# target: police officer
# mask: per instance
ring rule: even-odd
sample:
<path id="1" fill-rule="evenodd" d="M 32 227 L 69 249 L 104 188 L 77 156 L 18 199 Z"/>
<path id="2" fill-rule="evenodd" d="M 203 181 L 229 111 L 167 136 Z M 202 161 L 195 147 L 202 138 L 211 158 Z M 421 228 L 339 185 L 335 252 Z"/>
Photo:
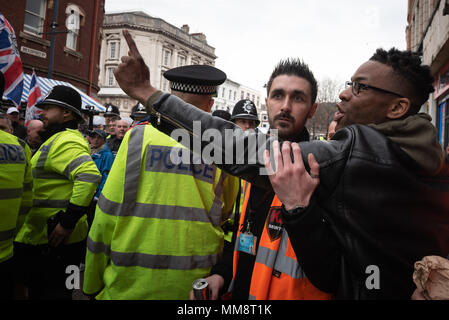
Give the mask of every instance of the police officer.
<path id="1" fill-rule="evenodd" d="M 98 203 L 93 224 L 89 233 L 84 278 L 84 292 L 89 295 L 96 295 L 96 299 L 188 299 L 193 281 L 208 275 L 210 269 L 219 258 L 223 249 L 223 233 L 221 226 L 231 214 L 238 188 L 238 180 L 224 173 L 214 166 L 205 164 L 175 140 L 161 133 L 150 125 L 137 125 L 126 134 Z M 164 73 L 164 77 L 169 80 L 172 93 L 210 113 L 214 101 L 212 97 L 216 92 L 217 86 L 225 81 L 227 75 L 214 67 L 203 65 L 193 65 L 172 69 Z"/>
<path id="2" fill-rule="evenodd" d="M 30 209 L 32 204 L 32 177 L 30 163 L 31 151 L 24 141 L 0 129 L 0 212 L 1 216 L 0 221 L 0 300 L 13 299 L 13 273 L 14 269 L 13 252 L 13 243 L 14 237 L 24 218 Z M 4 89 L 4 77 L 2 72 L 0 72 L 0 97 L 2 97 Z"/>
<path id="3" fill-rule="evenodd" d="M 37 105 L 42 111 L 42 120 L 44 124 L 44 130 L 41 134 L 43 143 L 31 160 L 34 181 L 33 188 L 35 196 L 33 200 L 33 207 L 28 214 L 22 227 L 16 237 L 21 258 L 21 265 L 34 266 L 27 269 L 26 276 L 30 279 L 29 288 L 29 295 L 31 299 L 71 299 L 71 288 L 66 288 L 66 267 L 72 265 L 79 266 L 85 251 L 85 242 L 88 227 L 85 214 L 101 177 L 90 155 L 90 150 L 86 140 L 77 129 L 78 123 L 83 121 L 81 110 L 81 97 L 77 91 L 67 86 L 55 86 L 49 93 L 44 100 Z"/>
<path id="4" fill-rule="evenodd" d="M 120 112 L 117 106 L 111 104 L 107 104 L 105 105 L 106 109 L 104 115 L 103 115 L 105 119 L 105 132 L 109 134 L 108 139 L 111 137 L 115 136 L 115 121 L 116 121 L 121 119 L 120 114 Z"/>
<path id="5" fill-rule="evenodd" d="M 237 102 L 233 109 L 232 114 L 230 120 L 244 130 L 252 129 L 254 130 L 260 123 L 257 112 L 257 109 L 255 105 L 250 99 L 244 99 Z"/>
<path id="6" fill-rule="evenodd" d="M 240 127 L 243 131 L 250 130 L 257 130 L 257 127 L 260 123 L 257 112 L 257 109 L 255 105 L 250 99 L 244 99 L 237 102 L 234 107 L 232 113 L 229 120 L 233 122 Z M 228 242 L 232 242 L 233 233 L 232 231 L 234 227 L 235 218 L 239 219 L 239 214 L 243 204 L 244 197 L 243 192 L 246 188 L 246 182 L 240 179 L 239 186 L 240 184 L 239 193 L 234 208 L 234 212 L 228 221 L 224 224 L 223 229 L 225 233 L 225 240 Z"/>
<path id="7" fill-rule="evenodd" d="M 144 106 L 139 102 L 132 108 L 132 112 L 130 116 L 133 120 L 133 126 L 139 122 L 146 117 L 147 117 L 147 114 Z"/>

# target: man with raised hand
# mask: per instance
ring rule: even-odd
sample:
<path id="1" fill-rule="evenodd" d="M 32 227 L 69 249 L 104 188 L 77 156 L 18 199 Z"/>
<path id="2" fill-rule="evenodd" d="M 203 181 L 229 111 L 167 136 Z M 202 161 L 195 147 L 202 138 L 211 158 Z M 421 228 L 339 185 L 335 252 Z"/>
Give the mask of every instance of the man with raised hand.
<path id="1" fill-rule="evenodd" d="M 295 252 L 301 258 L 300 262 L 310 280 L 320 289 L 334 294 L 340 299 L 409 299 L 415 289 L 412 278 L 414 262 L 430 254 L 446 257 L 449 252 L 449 199 L 447 187 L 449 180 L 445 173 L 443 151 L 437 140 L 435 127 L 431 124 L 429 115 L 417 113 L 433 88 L 433 79 L 428 66 L 421 65 L 421 59 L 415 53 L 393 49 L 387 51 L 380 49 L 365 63 L 360 66 L 340 95 L 341 101 L 334 119 L 338 121 L 337 131 L 332 140 L 293 143 L 294 160 L 290 166 L 291 144 L 284 143 L 281 150 L 278 144 L 274 144 L 275 157 L 284 164 L 271 178 L 273 186 L 283 204 L 282 215 Z M 159 92 L 150 85 L 148 70 L 133 50 L 116 71 L 115 75 L 122 89 L 146 105 L 148 113 L 158 115 L 159 123 L 154 126 L 168 134 L 178 127 L 192 131 L 192 119 L 201 121 L 201 132 L 212 127 L 217 128 L 223 133 L 230 123 L 202 113 L 172 96 Z M 262 163 L 250 164 L 220 165 L 225 170 L 257 184 L 269 187 L 267 176 L 258 175 Z M 308 153 L 315 155 L 320 171 L 309 173 Z M 236 145 L 251 138 L 251 134 L 238 136 L 228 143 Z M 304 184 L 315 189 L 315 180 L 319 183 L 312 195 L 300 192 Z M 215 144 L 218 151 L 226 151 L 221 145 Z M 209 141 L 202 141 L 203 146 L 209 145 Z M 261 148 L 271 148 L 269 143 Z"/>
<path id="2" fill-rule="evenodd" d="M 204 163 L 199 156 L 195 156 L 174 139 L 158 131 L 153 126 L 142 123 L 133 127 L 125 136 L 98 202 L 92 227 L 88 237 L 83 292 L 100 300 L 111 299 L 188 299 L 193 281 L 208 275 L 212 266 L 218 261 L 223 250 L 224 235 L 221 227 L 230 216 L 238 189 L 238 179 L 223 172 L 210 163 Z M 191 65 L 171 69 L 164 73 L 170 84 L 173 94 L 205 112 L 210 112 L 217 87 L 225 81 L 226 75 L 222 71 L 207 65 Z M 125 33 L 131 51 L 136 50 L 129 34 Z"/>

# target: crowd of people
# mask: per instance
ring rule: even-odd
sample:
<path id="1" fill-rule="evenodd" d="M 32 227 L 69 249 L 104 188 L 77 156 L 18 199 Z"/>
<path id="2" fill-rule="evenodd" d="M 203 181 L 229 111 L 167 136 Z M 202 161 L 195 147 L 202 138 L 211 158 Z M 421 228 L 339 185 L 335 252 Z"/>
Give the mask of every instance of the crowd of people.
<path id="1" fill-rule="evenodd" d="M 4 299 L 72 299 L 73 288 L 67 286 L 67 266 L 81 266 L 84 270 L 83 293 L 93 299 L 196 299 L 191 284 L 201 277 L 207 281 L 211 299 L 238 300 L 427 299 L 435 297 L 414 268 L 426 257 L 438 256 L 438 270 L 449 269 L 449 163 L 428 115 L 418 112 L 433 90 L 433 76 L 417 55 L 407 51 L 378 49 L 369 60 L 358 68 L 342 92 L 325 141 L 310 140 L 307 123 L 317 109 L 318 84 L 308 65 L 300 59 L 280 60 L 268 79 L 266 103 L 270 127 L 267 134 L 257 129 L 260 122 L 255 104 L 247 98 L 236 103 L 231 114 L 224 110 L 211 111 L 217 89 L 226 79 L 226 74 L 217 68 L 205 65 L 184 66 L 165 71 L 164 76 L 170 83 L 171 94 L 155 90 L 150 81 L 150 73 L 129 33 L 123 31 L 130 50 L 115 71 L 117 81 L 126 94 L 138 101 L 132 112 L 132 124 L 121 118 L 117 106 L 105 105 L 105 127 L 96 124 L 91 130 L 78 130 L 86 120 L 79 94 L 68 86 L 55 86 L 38 106 L 42 111 L 40 120 L 30 121 L 26 127 L 20 124 L 19 111 L 13 107 L 0 117 L 0 210 L 5 218 L 0 219 L 0 282 L 0 297 Z M 264 157 L 250 161 L 254 142 Z M 213 128 L 220 139 L 204 139 Z M 230 161 L 216 162 L 217 153 Z"/>

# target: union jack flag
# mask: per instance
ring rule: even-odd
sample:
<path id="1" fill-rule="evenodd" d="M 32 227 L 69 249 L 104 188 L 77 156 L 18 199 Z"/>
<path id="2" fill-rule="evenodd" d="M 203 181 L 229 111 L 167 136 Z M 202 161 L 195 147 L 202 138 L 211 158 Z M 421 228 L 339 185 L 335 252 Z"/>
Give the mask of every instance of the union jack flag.
<path id="1" fill-rule="evenodd" d="M 30 83 L 29 90 L 29 94 L 27 103 L 27 107 L 25 117 L 25 126 L 28 126 L 29 121 L 32 120 L 37 119 L 37 115 L 40 114 L 40 110 L 34 106 L 39 101 L 42 96 L 42 94 L 39 86 L 37 77 L 33 69 L 33 72 Z"/>
<path id="2" fill-rule="evenodd" d="M 23 69 L 17 45 L 15 34 L 13 29 L 5 17 L 0 12 L 0 69 L 3 73 L 5 78 L 5 87 L 4 96 L 8 99 L 12 100 L 15 105 L 20 108 L 20 104 L 23 88 Z"/>

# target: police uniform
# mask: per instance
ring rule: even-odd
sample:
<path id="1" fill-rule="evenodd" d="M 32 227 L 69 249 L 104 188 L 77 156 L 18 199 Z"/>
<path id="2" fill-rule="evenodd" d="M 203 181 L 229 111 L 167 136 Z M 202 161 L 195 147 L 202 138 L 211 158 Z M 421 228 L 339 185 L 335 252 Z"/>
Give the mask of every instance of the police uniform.
<path id="1" fill-rule="evenodd" d="M 140 122 L 143 118 L 147 117 L 147 114 L 145 108 L 141 103 L 137 103 L 132 109 L 131 115 L 130 116 L 132 120 L 133 118 L 134 123 L 136 123 Z"/>
<path id="2" fill-rule="evenodd" d="M 232 113 L 230 120 L 234 122 L 235 122 L 236 119 L 240 119 L 253 120 L 256 122 L 256 128 L 260 123 L 260 121 L 258 117 L 256 105 L 250 100 L 248 99 L 244 99 L 239 101 L 238 101 L 234 107 Z"/>
<path id="3" fill-rule="evenodd" d="M 188 299 L 193 281 L 208 275 L 212 266 L 219 260 L 223 249 L 223 232 L 221 226 L 231 214 L 238 188 L 238 180 L 226 174 L 214 166 L 202 163 L 201 159 L 193 154 L 175 140 L 160 132 L 150 125 L 137 125 L 126 134 L 111 171 L 99 199 L 95 216 L 88 238 L 83 291 L 89 295 L 96 295 L 96 299 Z M 216 90 L 216 86 L 225 81 L 224 73 L 212 67 L 195 65 L 172 69 L 163 75 L 171 81 L 172 92 L 177 90 L 188 93 L 212 95 Z"/>
<path id="4" fill-rule="evenodd" d="M 103 116 L 106 118 L 107 117 L 116 117 L 120 119 L 120 112 L 117 106 L 113 105 L 109 103 L 105 105 L 105 112 Z"/>
<path id="5" fill-rule="evenodd" d="M 12 274 L 14 269 L 13 262 L 13 241 L 32 205 L 32 179 L 30 163 L 31 151 L 27 144 L 22 140 L 10 134 L 0 130 L 0 225 L 0 300 L 7 299 L 12 299 L 13 286 L 12 279 Z"/>
<path id="6" fill-rule="evenodd" d="M 231 115 L 229 120 L 233 122 L 238 119 L 242 119 L 251 120 L 255 121 L 257 127 L 260 123 L 257 112 L 257 109 L 255 105 L 250 99 L 244 99 L 237 102 L 234 107 Z M 226 223 L 224 227 L 225 235 L 225 240 L 230 243 L 233 241 L 235 219 L 239 220 L 239 214 L 241 209 L 243 205 L 243 193 L 244 189 L 245 181 L 240 179 L 239 185 L 240 183 L 239 194 L 236 201 L 234 208 L 234 212 L 230 218 Z"/>
<path id="7" fill-rule="evenodd" d="M 112 118 L 121 119 L 120 114 L 118 107 L 109 103 L 107 104 L 105 104 L 105 112 L 103 115 L 104 118 Z M 107 141 L 115 137 L 115 135 L 113 134 L 109 134 L 107 137 Z M 107 129 L 109 128 L 105 128 L 105 130 Z"/>
<path id="8" fill-rule="evenodd" d="M 78 265 L 81 261 L 88 229 L 85 214 L 101 177 L 90 155 L 90 150 L 86 140 L 76 128 L 78 122 L 83 122 L 81 111 L 81 98 L 77 91 L 67 86 L 55 86 L 39 105 L 55 105 L 71 111 L 77 119 L 61 124 L 56 124 L 57 129 L 53 130 L 47 127 L 47 136 L 51 135 L 43 143 L 31 160 L 33 179 L 33 190 L 34 194 L 33 205 L 15 239 L 25 256 L 23 262 L 28 266 L 33 265 L 33 272 L 30 296 L 41 299 L 70 298 L 72 294 L 65 287 L 65 268 L 71 264 Z M 50 247 L 48 243 L 48 236 L 51 232 L 51 226 L 55 227 L 59 223 L 64 229 L 72 231 L 67 243 L 56 248 Z"/>

